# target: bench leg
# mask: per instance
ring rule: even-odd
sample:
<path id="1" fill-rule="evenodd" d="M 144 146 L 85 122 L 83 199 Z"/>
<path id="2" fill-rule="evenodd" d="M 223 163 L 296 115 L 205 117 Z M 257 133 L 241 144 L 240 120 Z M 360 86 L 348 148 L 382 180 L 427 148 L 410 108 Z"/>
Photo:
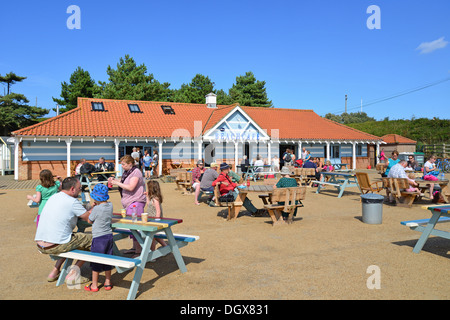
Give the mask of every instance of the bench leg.
<path id="1" fill-rule="evenodd" d="M 73 262 L 73 259 L 66 259 L 66 261 L 65 261 L 62 269 L 60 273 L 60 275 L 56 284 L 56 286 L 60 286 L 60 285 L 64 284 L 65 280 L 66 277 L 68 273 L 68 269 L 69 269 Z"/>
<path id="2" fill-rule="evenodd" d="M 430 219 L 421 236 L 413 249 L 414 254 L 415 253 L 419 253 L 425 244 L 440 217 L 440 212 L 435 212 L 437 213 L 433 213 L 433 215 Z"/>
<path id="3" fill-rule="evenodd" d="M 141 261 L 136 267 L 135 273 L 131 284 L 127 298 L 127 300 L 134 300 L 136 296 L 137 292 L 141 279 L 144 270 L 146 265 L 148 256 L 150 249 L 151 244 L 153 240 L 153 235 L 145 237 L 145 241 L 141 244 L 142 248 L 141 255 L 139 258 Z"/>
<path id="4" fill-rule="evenodd" d="M 173 233 L 170 228 L 163 229 L 165 230 L 166 235 L 169 242 L 169 245 L 174 256 L 178 266 L 181 272 L 183 273 L 187 272 L 187 268 L 186 267 L 183 259 L 179 250 L 178 244 L 174 238 Z"/>

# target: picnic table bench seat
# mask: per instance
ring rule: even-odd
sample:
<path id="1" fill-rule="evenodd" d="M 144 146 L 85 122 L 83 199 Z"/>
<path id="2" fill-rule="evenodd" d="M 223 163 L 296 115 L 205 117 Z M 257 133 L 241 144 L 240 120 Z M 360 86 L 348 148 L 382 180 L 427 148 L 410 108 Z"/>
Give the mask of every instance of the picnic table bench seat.
<path id="1" fill-rule="evenodd" d="M 177 172 L 176 180 L 175 181 L 177 186 L 177 190 L 183 190 L 183 194 L 191 194 L 192 188 L 192 172 L 188 172 L 184 171 L 185 172 Z"/>
<path id="2" fill-rule="evenodd" d="M 408 180 L 405 178 L 390 178 L 382 177 L 383 185 L 386 190 L 387 196 L 392 195 L 395 199 L 396 203 L 398 206 L 411 208 L 414 200 L 421 198 L 422 194 L 421 192 L 417 192 L 406 191 L 410 186 Z"/>
<path id="3" fill-rule="evenodd" d="M 89 262 L 99 263 L 112 266 L 119 268 L 129 269 L 134 267 L 141 262 L 141 260 L 114 255 L 96 253 L 88 251 L 78 250 L 74 250 L 58 254 L 53 254 L 49 256 L 53 259 L 67 258 L 59 276 L 56 286 L 59 286 L 63 284 L 68 273 L 68 269 L 72 264 L 73 260 L 77 260 Z"/>
<path id="4" fill-rule="evenodd" d="M 284 224 L 285 222 L 283 219 L 281 212 L 283 211 L 289 213 L 286 223 L 291 224 L 293 221 L 293 215 L 297 207 L 303 207 L 301 200 L 305 200 L 306 191 L 306 187 L 302 186 L 303 187 L 278 188 L 274 189 L 271 198 L 272 204 L 265 204 L 264 208 L 268 210 L 270 216 L 273 222 L 273 226 Z M 278 204 L 278 202 L 284 202 L 284 204 Z"/>

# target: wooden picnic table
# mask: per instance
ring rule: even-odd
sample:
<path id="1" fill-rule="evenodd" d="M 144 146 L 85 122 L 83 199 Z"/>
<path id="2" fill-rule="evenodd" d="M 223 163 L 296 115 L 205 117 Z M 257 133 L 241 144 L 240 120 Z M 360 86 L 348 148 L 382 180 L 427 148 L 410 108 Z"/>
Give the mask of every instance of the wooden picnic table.
<path id="1" fill-rule="evenodd" d="M 429 188 L 425 185 L 432 183 L 434 184 L 438 184 L 441 188 L 441 193 L 443 196 L 445 202 L 448 203 L 450 202 L 450 190 L 448 186 L 449 181 L 448 179 L 432 181 L 430 180 L 423 180 L 422 178 L 418 178 L 414 181 L 419 184 L 418 188 L 423 192 L 425 191 Z M 432 198 L 433 194 L 429 196 Z"/>
<path id="2" fill-rule="evenodd" d="M 175 240 L 171 227 L 183 222 L 181 219 L 177 219 L 163 218 L 159 219 L 149 218 L 147 224 L 140 221 L 132 223 L 131 217 L 121 218 L 113 218 L 111 227 L 115 233 L 114 240 L 116 241 L 129 236 L 131 233 L 136 239 L 142 247 L 141 255 L 138 259 L 141 261 L 136 265 L 136 269 L 134 277 L 130 287 L 127 299 L 132 300 L 135 298 L 145 266 L 150 261 L 159 257 L 172 253 L 181 272 L 185 273 L 187 270 L 179 249 L 181 247 L 187 245 L 187 241 Z M 160 247 L 156 251 L 151 251 L 150 247 L 154 237 L 158 237 L 158 234 L 162 234 L 168 239 L 168 246 Z M 131 270 L 125 268 L 115 267 L 119 273 Z M 120 255 L 120 252 L 114 243 L 114 255 Z"/>
<path id="3" fill-rule="evenodd" d="M 400 223 L 405 225 L 416 231 L 423 232 L 413 249 L 413 253 L 419 253 L 427 241 L 430 235 L 433 235 L 448 239 L 450 239 L 450 232 L 435 229 L 436 224 L 444 222 L 450 222 L 450 205 L 446 204 L 447 205 L 436 205 L 424 206 L 421 208 L 431 211 L 432 215 L 430 219 L 404 221 Z"/>
<path id="4" fill-rule="evenodd" d="M 229 211 L 229 215 L 227 219 L 228 220 L 232 220 L 234 221 L 237 217 L 245 199 L 246 199 L 248 193 L 263 193 L 268 195 L 269 197 L 272 192 L 273 194 L 273 186 L 267 185 L 251 185 L 253 186 L 242 188 L 238 188 L 239 192 L 237 197 L 234 202 L 232 210 Z"/>
<path id="5" fill-rule="evenodd" d="M 312 181 L 312 183 L 317 183 L 318 187 L 316 193 L 320 193 L 321 189 L 323 189 L 322 185 L 329 185 L 335 187 L 339 191 L 338 198 L 341 198 L 346 188 L 351 187 L 359 187 L 359 185 L 356 178 L 356 174 L 352 173 L 338 172 L 330 172 L 322 171 L 321 173 L 323 176 L 324 180 L 329 176 L 329 180 L 327 181 Z"/>

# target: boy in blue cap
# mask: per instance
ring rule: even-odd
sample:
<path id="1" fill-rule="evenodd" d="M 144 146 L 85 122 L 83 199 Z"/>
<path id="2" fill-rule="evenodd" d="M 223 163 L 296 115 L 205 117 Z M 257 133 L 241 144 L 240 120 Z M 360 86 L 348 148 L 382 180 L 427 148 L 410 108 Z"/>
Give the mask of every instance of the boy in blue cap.
<path id="1" fill-rule="evenodd" d="M 92 234 L 93 238 L 91 248 L 91 252 L 107 254 L 113 254 L 113 236 L 111 226 L 111 222 L 113 214 L 113 207 L 112 203 L 107 201 L 109 198 L 107 185 L 101 184 L 97 184 L 90 194 L 95 203 L 91 213 L 89 217 L 89 221 L 92 225 Z M 105 265 L 91 262 L 90 264 L 92 269 L 92 283 L 84 287 L 86 291 L 96 292 L 99 290 L 98 285 L 98 277 L 100 272 L 105 271 L 105 281 L 104 286 L 105 290 L 112 290 L 111 279 L 111 274 L 112 266 Z"/>

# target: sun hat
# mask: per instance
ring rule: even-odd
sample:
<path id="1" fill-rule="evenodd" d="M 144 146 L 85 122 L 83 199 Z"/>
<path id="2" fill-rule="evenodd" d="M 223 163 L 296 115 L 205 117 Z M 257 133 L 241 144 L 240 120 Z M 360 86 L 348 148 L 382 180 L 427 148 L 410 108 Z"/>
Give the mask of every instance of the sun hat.
<path id="1" fill-rule="evenodd" d="M 220 165 L 220 170 L 225 170 L 230 168 L 230 167 L 227 163 L 223 163 L 221 164 Z"/>
<path id="2" fill-rule="evenodd" d="M 283 166 L 280 172 L 282 176 L 283 175 L 291 175 L 291 173 L 288 167 L 284 166 Z"/>
<path id="3" fill-rule="evenodd" d="M 197 166 L 203 164 L 203 161 L 202 160 L 198 160 L 197 162 Z"/>
<path id="4" fill-rule="evenodd" d="M 214 162 L 210 164 L 211 169 L 213 167 L 217 167 L 218 166 L 217 163 Z"/>
<path id="5" fill-rule="evenodd" d="M 94 188 L 90 195 L 94 200 L 99 201 L 107 201 L 109 198 L 108 192 L 108 188 L 106 185 L 102 184 L 96 184 Z"/>

